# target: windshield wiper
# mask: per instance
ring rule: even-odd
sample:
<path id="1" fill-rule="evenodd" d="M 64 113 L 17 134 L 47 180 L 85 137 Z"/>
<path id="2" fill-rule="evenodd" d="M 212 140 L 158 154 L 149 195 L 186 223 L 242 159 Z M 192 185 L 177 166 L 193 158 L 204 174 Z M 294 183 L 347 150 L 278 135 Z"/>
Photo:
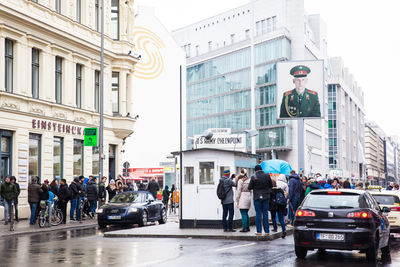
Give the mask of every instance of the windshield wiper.
<path id="1" fill-rule="evenodd" d="M 330 206 L 331 209 L 341 209 L 354 208 L 353 206 Z"/>

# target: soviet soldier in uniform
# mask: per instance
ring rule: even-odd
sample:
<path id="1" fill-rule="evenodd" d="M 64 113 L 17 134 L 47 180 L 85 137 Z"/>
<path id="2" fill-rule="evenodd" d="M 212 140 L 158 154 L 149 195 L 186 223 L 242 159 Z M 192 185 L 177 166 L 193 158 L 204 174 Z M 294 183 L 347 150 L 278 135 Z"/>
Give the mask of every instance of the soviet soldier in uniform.
<path id="1" fill-rule="evenodd" d="M 299 65 L 294 67 L 290 70 L 290 74 L 294 77 L 293 82 L 296 88 L 292 90 L 288 91 L 284 93 L 280 109 L 280 118 L 312 117 L 321 117 L 319 98 L 318 97 L 318 93 L 309 89 L 305 88 L 308 81 L 307 75 L 312 71 L 306 66 L 302 65 Z"/>

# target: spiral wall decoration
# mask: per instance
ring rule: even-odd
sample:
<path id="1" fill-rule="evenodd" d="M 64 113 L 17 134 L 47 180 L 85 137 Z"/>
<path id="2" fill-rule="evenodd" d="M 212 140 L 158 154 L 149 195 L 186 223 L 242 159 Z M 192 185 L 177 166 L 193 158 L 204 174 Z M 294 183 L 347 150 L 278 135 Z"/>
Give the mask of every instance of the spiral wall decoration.
<path id="1" fill-rule="evenodd" d="M 152 79 L 156 78 L 162 74 L 164 67 L 164 61 L 161 49 L 165 48 L 165 45 L 159 36 L 158 36 L 153 32 L 143 27 L 135 26 L 133 30 L 133 38 L 135 46 L 135 51 L 141 53 L 141 61 L 137 63 L 135 67 L 134 76 L 143 79 Z"/>

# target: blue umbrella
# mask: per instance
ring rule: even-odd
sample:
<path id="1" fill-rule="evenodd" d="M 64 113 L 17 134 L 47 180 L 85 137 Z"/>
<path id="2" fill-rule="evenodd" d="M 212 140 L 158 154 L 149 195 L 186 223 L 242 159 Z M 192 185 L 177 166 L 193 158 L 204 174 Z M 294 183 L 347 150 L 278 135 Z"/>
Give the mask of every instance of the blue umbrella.
<path id="1" fill-rule="evenodd" d="M 289 163 L 286 162 L 286 161 L 275 159 L 270 160 L 264 161 L 260 164 L 264 172 L 269 173 L 281 174 L 290 175 L 290 170 L 291 172 L 292 168 Z"/>

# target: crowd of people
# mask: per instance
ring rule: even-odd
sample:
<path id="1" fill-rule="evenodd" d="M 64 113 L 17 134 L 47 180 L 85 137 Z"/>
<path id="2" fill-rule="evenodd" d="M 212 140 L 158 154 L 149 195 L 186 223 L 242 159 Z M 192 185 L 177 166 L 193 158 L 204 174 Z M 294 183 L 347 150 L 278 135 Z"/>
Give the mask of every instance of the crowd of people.
<path id="1" fill-rule="evenodd" d="M 234 207 L 236 206 L 240 211 L 242 222 L 242 228 L 239 232 L 249 232 L 249 217 L 248 213 L 252 202 L 256 213 L 255 223 L 256 227 L 255 235 L 262 235 L 263 229 L 266 236 L 270 235 L 269 214 L 272 222 L 273 232 L 277 232 L 278 229 L 277 220 L 282 228 L 282 238 L 286 237 L 286 223 L 293 225 L 296 211 L 303 199 L 312 191 L 318 189 L 330 189 L 339 188 L 358 189 L 363 190 L 364 186 L 363 182 L 358 182 L 353 185 L 350 179 L 324 178 L 318 173 L 313 177 L 308 178 L 297 174 L 293 169 L 288 177 L 283 174 L 277 175 L 271 175 L 263 171 L 260 165 L 255 165 L 254 174 L 249 179 L 246 169 L 241 169 L 239 175 L 231 174 L 229 170 L 225 170 L 217 188 L 217 194 L 221 201 L 223 211 L 222 216 L 222 225 L 225 232 L 236 232 L 233 228 Z M 389 190 L 398 190 L 399 186 L 392 183 L 386 188 Z"/>
<path id="2" fill-rule="evenodd" d="M 87 178 L 83 176 L 75 177 L 72 182 L 68 185 L 66 179 L 54 180 L 50 183 L 47 179 L 41 182 L 39 176 L 32 177 L 27 189 L 27 196 L 30 209 L 30 225 L 36 225 L 40 207 L 39 205 L 40 201 L 44 201 L 48 204 L 53 204 L 62 211 L 63 217 L 62 224 L 66 224 L 67 220 L 67 208 L 69 203 L 70 207 L 69 214 L 69 222 L 81 221 L 84 217 L 95 218 L 96 210 L 106 204 L 107 199 L 110 200 L 116 195 L 122 192 L 130 191 L 147 190 L 157 199 L 157 192 L 160 190 L 158 182 L 153 177 L 147 185 L 141 182 L 136 183 L 129 179 L 123 179 L 120 174 L 116 180 L 112 179 L 107 184 L 108 178 L 104 176 L 99 182 L 96 177 L 92 175 Z M 4 216 L 6 226 L 11 221 L 11 226 L 10 230 L 13 230 L 14 217 L 18 223 L 18 200 L 20 193 L 20 188 L 14 176 L 7 176 L 1 185 L 0 190 L 1 199 L 4 206 Z M 171 195 L 175 190 L 175 186 L 171 190 Z"/>

